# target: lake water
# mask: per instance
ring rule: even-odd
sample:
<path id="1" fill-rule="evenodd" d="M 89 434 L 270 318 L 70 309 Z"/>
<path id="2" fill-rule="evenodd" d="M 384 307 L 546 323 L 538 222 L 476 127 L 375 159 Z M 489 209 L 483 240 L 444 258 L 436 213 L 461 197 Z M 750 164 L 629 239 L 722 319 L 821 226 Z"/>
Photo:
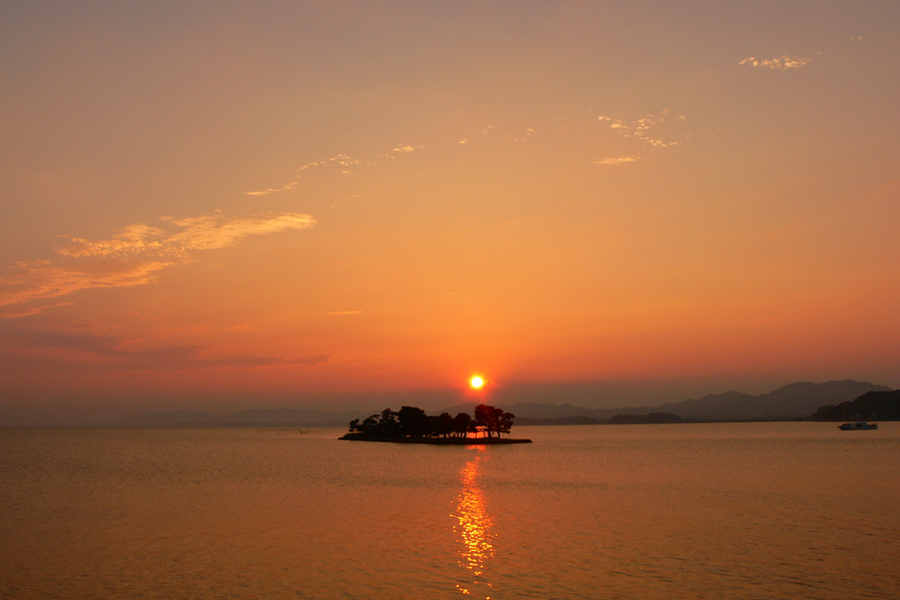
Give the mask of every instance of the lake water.
<path id="1" fill-rule="evenodd" d="M 513 432 L 536 443 L 498 447 L 448 447 L 336 441 L 341 430 L 230 429 L 0 429 L 0 598 L 229 598 L 377 599 L 466 598 L 653 599 L 900 598 L 900 423 L 883 423 L 877 431 L 843 432 L 825 423 L 516 427 Z"/>

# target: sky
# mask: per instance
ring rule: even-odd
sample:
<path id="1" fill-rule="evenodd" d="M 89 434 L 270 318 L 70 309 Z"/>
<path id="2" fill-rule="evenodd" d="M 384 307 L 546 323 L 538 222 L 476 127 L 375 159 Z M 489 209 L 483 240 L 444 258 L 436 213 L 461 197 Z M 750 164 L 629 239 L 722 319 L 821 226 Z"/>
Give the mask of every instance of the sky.
<path id="1" fill-rule="evenodd" d="M 433 409 L 462 401 L 538 401 L 608 407 L 667 402 L 732 390 L 761 394 L 791 382 L 854 379 L 900 388 L 900 76 L 900 3 L 879 0 L 760 2 L 357 2 L 3 2 L 0 14 L 0 425 L 81 423 L 157 410 L 208 410 L 221 413 L 254 408 L 373 408 L 410 403 Z M 488 382 L 480 392 L 467 389 L 473 373 Z"/>

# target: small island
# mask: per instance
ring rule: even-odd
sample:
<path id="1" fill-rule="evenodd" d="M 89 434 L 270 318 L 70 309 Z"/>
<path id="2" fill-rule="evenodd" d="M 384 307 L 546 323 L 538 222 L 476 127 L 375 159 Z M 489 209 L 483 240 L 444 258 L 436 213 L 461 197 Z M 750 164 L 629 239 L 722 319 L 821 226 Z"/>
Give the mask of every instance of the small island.
<path id="1" fill-rule="evenodd" d="M 428 415 L 419 407 L 403 406 L 398 412 L 388 408 L 363 420 L 353 419 L 349 426 L 349 432 L 339 439 L 343 440 L 430 444 L 439 445 L 473 445 L 531 443 L 531 439 L 518 439 L 504 436 L 509 436 L 515 415 L 492 406 L 481 404 L 475 408 L 473 417 L 467 413 L 459 413 L 454 417 L 446 412 L 436 415 Z"/>

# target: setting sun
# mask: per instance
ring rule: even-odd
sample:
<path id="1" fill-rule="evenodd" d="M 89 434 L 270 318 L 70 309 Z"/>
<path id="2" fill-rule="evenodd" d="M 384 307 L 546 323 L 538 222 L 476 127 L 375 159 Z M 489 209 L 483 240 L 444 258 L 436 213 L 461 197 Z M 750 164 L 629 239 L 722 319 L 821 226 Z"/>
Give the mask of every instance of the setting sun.
<path id="1" fill-rule="evenodd" d="M 474 389 L 481 389 L 484 385 L 484 379 L 479 376 L 473 376 L 470 380 L 470 386 Z"/>

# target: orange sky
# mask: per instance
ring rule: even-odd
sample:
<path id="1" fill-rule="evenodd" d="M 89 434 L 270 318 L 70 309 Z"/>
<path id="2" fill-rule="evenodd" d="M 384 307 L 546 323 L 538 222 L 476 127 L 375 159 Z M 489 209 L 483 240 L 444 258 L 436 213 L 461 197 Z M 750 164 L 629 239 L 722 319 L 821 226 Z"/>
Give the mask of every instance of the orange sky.
<path id="1" fill-rule="evenodd" d="M 718 3 L 606 2 L 389 3 L 311 2 L 298 6 L 211 2 L 178 4 L 4 5 L 0 10 L 0 179 L 3 185 L 0 248 L 0 424 L 127 415 L 141 410 L 374 406 L 397 394 L 434 404 L 468 397 L 463 388 L 473 372 L 488 376 L 490 397 L 604 406 L 662 402 L 733 389 L 759 394 L 797 380 L 854 379 L 900 387 L 900 234 L 900 79 L 900 4 L 864 0 L 852 3 L 791 2 L 744 7 Z"/>

